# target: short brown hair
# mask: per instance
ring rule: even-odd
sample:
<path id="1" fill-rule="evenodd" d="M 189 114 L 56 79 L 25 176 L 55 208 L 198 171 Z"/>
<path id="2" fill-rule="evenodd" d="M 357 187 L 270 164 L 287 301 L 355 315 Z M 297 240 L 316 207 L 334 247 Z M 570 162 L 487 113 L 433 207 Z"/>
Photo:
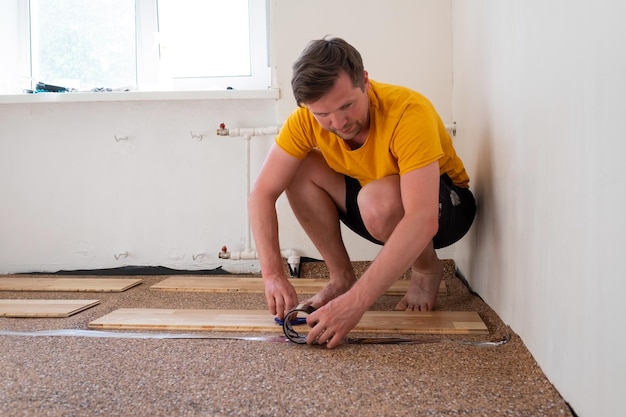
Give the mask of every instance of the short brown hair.
<path id="1" fill-rule="evenodd" d="M 341 71 L 345 71 L 349 76 L 354 87 L 364 88 L 364 67 L 360 53 L 351 45 L 341 38 L 331 37 L 327 37 L 323 39 L 310 41 L 293 65 L 292 90 L 298 106 L 317 101 L 332 88 Z"/>

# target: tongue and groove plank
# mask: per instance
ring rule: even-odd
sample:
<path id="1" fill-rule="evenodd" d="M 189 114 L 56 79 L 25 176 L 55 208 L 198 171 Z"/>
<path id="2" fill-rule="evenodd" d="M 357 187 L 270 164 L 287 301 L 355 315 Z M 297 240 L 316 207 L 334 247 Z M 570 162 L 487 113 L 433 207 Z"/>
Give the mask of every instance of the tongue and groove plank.
<path id="1" fill-rule="evenodd" d="M 0 278 L 0 291 L 31 291 L 54 292 L 122 292 L 141 283 L 142 279 L 110 278 L 67 278 L 45 277 L 20 277 Z"/>
<path id="2" fill-rule="evenodd" d="M 209 276 L 201 277 L 172 276 L 150 287 L 150 290 L 163 291 L 194 292 L 229 292 L 252 293 L 264 293 L 264 288 L 263 279 L 256 277 Z M 292 284 L 298 294 L 314 294 L 320 291 L 329 281 L 328 279 L 295 278 L 289 280 Z M 397 280 L 385 293 L 385 295 L 404 295 L 407 291 L 410 280 Z M 442 280 L 439 289 L 439 295 L 443 296 L 447 295 L 447 288 L 444 280 Z"/>
<path id="3" fill-rule="evenodd" d="M 282 332 L 282 327 L 276 324 L 273 316 L 265 310 L 219 310 L 197 309 L 163 309 L 121 308 L 89 323 L 88 328 L 93 329 L 124 330 L 165 330 L 247 332 Z M 443 311 L 421 312 L 393 311 L 367 311 L 352 332 L 364 333 L 411 334 L 488 334 L 488 329 L 480 317 L 476 312 L 457 312 Z M 305 326 L 294 326 L 295 330 L 305 331 L 309 327 Z"/>
<path id="4" fill-rule="evenodd" d="M 100 300 L 45 300 L 23 299 L 0 299 L 0 316 L 6 317 L 25 318 L 34 318 L 38 317 L 53 318 L 65 318 L 92 307 L 99 304 Z"/>

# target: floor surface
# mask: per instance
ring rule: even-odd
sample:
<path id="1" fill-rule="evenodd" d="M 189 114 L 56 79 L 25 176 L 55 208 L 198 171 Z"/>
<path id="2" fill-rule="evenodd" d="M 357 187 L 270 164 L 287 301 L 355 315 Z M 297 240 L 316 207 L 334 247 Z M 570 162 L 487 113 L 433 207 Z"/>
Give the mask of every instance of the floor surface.
<path id="1" fill-rule="evenodd" d="M 442 336 L 423 337 L 429 343 L 406 345 L 345 345 L 333 350 L 288 342 L 194 339 L 137 339 L 70 336 L 0 336 L 0 416 L 391 416 L 571 416 L 568 406 L 546 377 L 522 342 L 479 297 L 472 295 L 455 275 L 453 261 L 444 261 L 448 294 L 438 298 L 438 309 L 477 311 L 489 328 L 490 336 L 446 336 L 449 342 L 434 342 Z M 41 319 L 0 318 L 0 331 L 30 332 L 57 329 L 86 330 L 89 322 L 121 307 L 241 309 L 265 309 L 264 295 L 260 294 L 183 293 L 150 291 L 149 287 L 166 276 L 142 276 L 144 283 L 121 293 L 58 293 L 1 291 L 0 298 L 101 299 L 99 305 L 67 318 Z M 509 332 L 512 340 L 500 347 L 468 346 L 456 343 L 461 340 L 501 340 Z M 302 277 L 324 276 L 324 263 L 310 263 L 302 266 Z M 401 297 L 383 295 L 371 309 L 390 310 Z M 355 270 L 367 266 L 356 263 Z"/>

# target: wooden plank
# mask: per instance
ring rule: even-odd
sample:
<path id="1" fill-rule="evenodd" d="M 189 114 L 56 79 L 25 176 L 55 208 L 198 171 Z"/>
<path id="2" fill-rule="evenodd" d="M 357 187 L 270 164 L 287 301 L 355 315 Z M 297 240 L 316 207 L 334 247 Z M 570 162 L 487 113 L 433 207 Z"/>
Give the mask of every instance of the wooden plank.
<path id="1" fill-rule="evenodd" d="M 93 307 L 101 302 L 98 300 L 51 300 L 17 299 L 0 299 L 0 316 L 7 317 L 46 317 L 65 318 L 84 310 Z"/>
<path id="2" fill-rule="evenodd" d="M 272 315 L 265 310 L 218 310 L 196 309 L 163 309 L 121 308 L 93 321 L 87 326 L 91 329 L 164 330 L 209 331 L 282 332 L 282 327 L 276 324 Z M 444 311 L 422 312 L 390 311 L 367 311 L 353 332 L 362 333 L 415 334 L 488 334 L 487 327 L 476 312 L 456 312 Z M 301 326 L 301 331 L 306 332 L 307 326 Z"/>
<path id="3" fill-rule="evenodd" d="M 7 291 L 32 291 L 55 292 L 61 291 L 70 292 L 122 292 L 141 283 L 142 279 L 114 278 L 61 278 L 46 276 L 41 277 L 20 277 L 0 278 L 0 290 Z"/>
<path id="4" fill-rule="evenodd" d="M 172 276 L 150 287 L 150 290 L 163 291 L 194 292 L 217 292 L 264 293 L 264 287 L 262 278 L 256 277 L 226 276 L 219 276 Z M 296 290 L 297 294 L 314 294 L 320 291 L 330 280 L 327 279 L 294 278 L 289 280 Z M 397 280 L 385 293 L 385 295 L 404 295 L 408 288 L 410 280 Z M 447 295 L 447 288 L 444 280 L 442 279 L 439 290 L 439 295 L 443 296 Z"/>

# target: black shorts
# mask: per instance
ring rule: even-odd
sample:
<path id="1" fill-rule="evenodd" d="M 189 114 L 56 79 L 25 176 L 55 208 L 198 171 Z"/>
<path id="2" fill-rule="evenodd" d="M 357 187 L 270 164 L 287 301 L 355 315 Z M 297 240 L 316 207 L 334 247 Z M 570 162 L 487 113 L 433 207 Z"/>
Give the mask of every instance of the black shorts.
<path id="1" fill-rule="evenodd" d="M 468 188 L 464 188 L 454 185 L 448 175 L 444 174 L 440 178 L 439 213 L 439 229 L 433 240 L 435 249 L 442 248 L 451 245 L 461 239 L 467 232 L 471 226 L 476 212 L 476 204 L 473 194 Z M 374 238 L 368 231 L 363 222 L 357 202 L 357 197 L 361 187 L 357 179 L 345 176 L 346 190 L 346 214 L 339 212 L 339 218 L 346 226 L 359 235 L 374 243 L 382 245 L 383 243 Z"/>

